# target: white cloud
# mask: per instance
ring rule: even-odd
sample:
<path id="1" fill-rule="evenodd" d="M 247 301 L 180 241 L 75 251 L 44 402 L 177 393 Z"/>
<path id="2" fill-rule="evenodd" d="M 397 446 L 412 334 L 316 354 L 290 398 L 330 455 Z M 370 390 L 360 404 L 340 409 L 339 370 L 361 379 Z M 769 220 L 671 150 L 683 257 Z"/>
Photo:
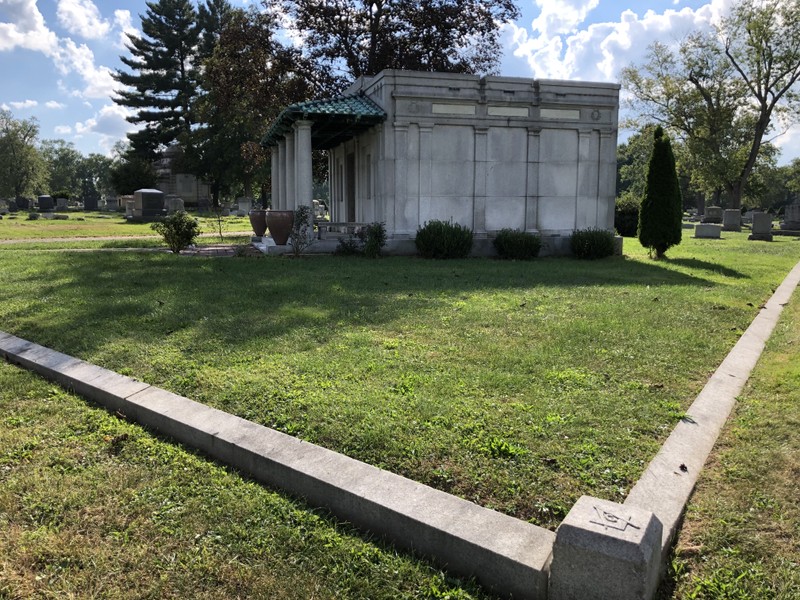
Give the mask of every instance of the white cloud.
<path id="1" fill-rule="evenodd" d="M 62 74 L 66 75 L 72 72 L 78 73 L 86 85 L 83 89 L 72 94 L 85 98 L 108 98 L 113 94 L 116 83 L 113 79 L 111 69 L 104 66 L 95 66 L 94 53 L 85 44 L 77 45 L 70 39 L 66 39 L 54 60 L 57 67 Z"/>
<path id="2" fill-rule="evenodd" d="M 1 0 L 0 5 L 0 15 L 3 19 L 0 23 L 0 51 L 9 51 L 20 48 L 41 52 L 50 57 L 56 51 L 58 44 L 57 36 L 46 27 L 43 16 L 38 9 L 36 0 Z"/>
<path id="3" fill-rule="evenodd" d="M 555 2 L 535 1 L 542 11 L 528 29 L 512 23 L 506 26 L 512 30 L 510 49 L 515 56 L 526 59 L 532 76 L 544 78 L 578 79 L 602 81 L 617 81 L 622 67 L 643 62 L 649 45 L 656 40 L 669 45 L 678 44 L 688 33 L 709 27 L 727 13 L 732 0 L 713 0 L 696 10 L 685 8 L 679 10 L 669 9 L 660 14 L 650 10 L 641 17 L 631 9 L 622 12 L 617 22 L 597 23 L 581 27 L 590 11 L 598 5 L 597 0 L 559 0 Z"/>
<path id="4" fill-rule="evenodd" d="M 78 138 L 88 135 L 97 136 L 99 145 L 107 155 L 110 155 L 114 145 L 117 141 L 124 138 L 126 134 L 137 129 L 134 125 L 126 121 L 126 117 L 132 114 L 127 108 L 116 104 L 106 104 L 94 116 L 84 121 L 75 123 L 74 132 Z"/>
<path id="5" fill-rule="evenodd" d="M 112 27 L 108 21 L 102 18 L 96 5 L 90 0 L 58 0 L 57 16 L 60 24 L 72 34 L 81 36 L 86 39 L 100 39 L 106 36 Z"/>
<path id="6" fill-rule="evenodd" d="M 117 44 L 119 48 L 125 48 L 129 41 L 128 36 L 138 37 L 142 36 L 141 32 L 132 25 L 132 20 L 130 10 L 114 10 L 114 18 L 115 28 L 119 30 L 119 34 Z"/>
<path id="7" fill-rule="evenodd" d="M 55 101 L 47 101 L 45 104 L 46 107 L 50 109 L 62 109 L 66 107 L 66 105 L 62 103 Z"/>
<path id="8" fill-rule="evenodd" d="M 66 135 L 72 133 L 72 129 L 70 126 L 60 125 L 54 127 L 54 132 L 59 135 Z"/>
<path id="9" fill-rule="evenodd" d="M 35 100 L 29 99 L 22 101 L 13 101 L 8 103 L 8 106 L 16 110 L 34 108 L 38 106 L 38 102 Z"/>

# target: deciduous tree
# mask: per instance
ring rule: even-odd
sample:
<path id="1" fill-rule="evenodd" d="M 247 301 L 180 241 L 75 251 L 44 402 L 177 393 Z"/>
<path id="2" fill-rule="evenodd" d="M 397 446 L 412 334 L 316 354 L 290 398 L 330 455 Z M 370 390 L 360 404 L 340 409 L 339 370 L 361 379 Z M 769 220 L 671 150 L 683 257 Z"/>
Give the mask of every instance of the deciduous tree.
<path id="1" fill-rule="evenodd" d="M 14 118 L 10 111 L 0 109 L 0 196 L 17 198 L 25 195 L 43 193 L 47 177 L 45 161 L 37 147 L 37 141 L 39 130 L 38 122 L 34 119 L 19 120 Z"/>
<path id="2" fill-rule="evenodd" d="M 389 68 L 431 71 L 473 73 L 491 73 L 496 69 L 501 55 L 499 37 L 501 23 L 516 19 L 520 11 L 512 0 L 266 0 L 265 6 L 286 11 L 291 17 L 311 58 L 323 65 L 343 73 L 348 79 L 372 75 Z"/>

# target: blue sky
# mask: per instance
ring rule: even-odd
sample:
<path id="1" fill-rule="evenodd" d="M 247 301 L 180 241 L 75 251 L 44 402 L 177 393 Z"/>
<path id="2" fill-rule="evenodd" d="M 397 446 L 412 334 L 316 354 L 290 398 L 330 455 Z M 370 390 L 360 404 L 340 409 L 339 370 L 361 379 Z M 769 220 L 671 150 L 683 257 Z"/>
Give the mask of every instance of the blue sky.
<path id="1" fill-rule="evenodd" d="M 115 141 L 124 137 L 131 127 L 125 120 L 127 110 L 111 101 L 116 85 L 110 73 L 121 65 L 118 57 L 124 53 L 124 33 L 138 33 L 140 15 L 146 11 L 145 0 L 0 0 L 0 107 L 10 110 L 16 118 L 38 118 L 41 139 L 59 138 L 73 143 L 84 155 L 93 152 L 108 154 Z M 732 0 L 536 0 L 517 0 L 522 13 L 518 22 L 504 26 L 501 74 L 512 76 L 599 81 L 618 81 L 620 69 L 632 63 L 641 64 L 648 45 L 655 40 L 676 45 L 689 31 L 708 26 L 726 12 Z M 782 163 L 800 155 L 800 133 L 793 130 L 775 141 L 783 148 Z M 251 0 L 232 0 L 235 6 L 247 6 Z"/>

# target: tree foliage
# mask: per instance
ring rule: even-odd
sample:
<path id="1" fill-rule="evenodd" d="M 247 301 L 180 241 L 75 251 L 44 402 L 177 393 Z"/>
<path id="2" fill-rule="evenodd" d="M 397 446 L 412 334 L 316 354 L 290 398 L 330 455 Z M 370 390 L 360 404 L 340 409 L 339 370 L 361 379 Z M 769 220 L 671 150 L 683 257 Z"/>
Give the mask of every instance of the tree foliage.
<path id="1" fill-rule="evenodd" d="M 47 167 L 49 178 L 48 193 L 57 196 L 56 192 L 65 193 L 74 198 L 81 194 L 80 167 L 85 157 L 72 144 L 60 139 L 42 140 L 40 149 Z"/>
<path id="2" fill-rule="evenodd" d="M 682 232 L 682 204 L 680 188 L 677 176 L 674 157 L 669 139 L 665 135 L 662 126 L 657 126 L 654 132 L 653 149 L 647 172 L 647 183 L 646 192 L 641 205 L 638 237 L 641 244 L 655 252 L 657 258 L 662 258 L 669 248 L 680 243 Z"/>
<path id="3" fill-rule="evenodd" d="M 18 120 L 9 111 L 0 109 L 0 196 L 18 198 L 26 195 L 43 193 L 46 184 L 47 176 L 45 161 L 37 147 L 37 141 L 39 130 L 38 122 L 34 119 Z"/>
<path id="4" fill-rule="evenodd" d="M 800 0 L 738 0 L 713 33 L 698 33 L 687 38 L 677 53 L 658 43 L 651 45 L 648 61 L 640 67 L 630 67 L 623 71 L 623 85 L 633 94 L 635 108 L 643 115 L 659 122 L 680 136 L 686 145 L 694 183 L 709 193 L 725 190 L 733 208 L 739 208 L 749 178 L 757 164 L 766 136 L 779 120 L 785 124 L 797 119 L 796 96 L 792 90 L 800 76 Z"/>
<path id="5" fill-rule="evenodd" d="M 501 55 L 499 40 L 500 23 L 516 19 L 520 11 L 512 0 L 264 0 L 274 10 L 284 10 L 290 15 L 312 59 L 327 67 L 344 72 L 348 78 L 373 75 L 384 69 L 396 69 L 472 73 L 491 73 L 496 69 Z"/>
<path id="6" fill-rule="evenodd" d="M 132 151 L 142 157 L 152 158 L 158 149 L 188 135 L 193 121 L 192 102 L 197 92 L 196 54 L 200 33 L 197 13 L 190 0 L 160 0 L 147 3 L 147 12 L 141 16 L 142 38 L 130 35 L 127 47 L 131 55 L 119 58 L 131 71 L 116 70 L 114 77 L 124 88 L 117 91 L 117 103 L 135 110 L 136 114 L 127 120 L 144 127 L 128 136 L 132 145 Z"/>

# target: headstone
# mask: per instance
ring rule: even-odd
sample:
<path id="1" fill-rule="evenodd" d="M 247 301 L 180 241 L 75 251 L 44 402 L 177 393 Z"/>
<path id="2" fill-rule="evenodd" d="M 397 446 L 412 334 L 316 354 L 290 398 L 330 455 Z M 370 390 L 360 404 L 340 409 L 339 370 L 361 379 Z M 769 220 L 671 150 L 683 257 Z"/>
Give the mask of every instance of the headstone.
<path id="1" fill-rule="evenodd" d="M 177 212 L 185 211 L 184 200 L 180 197 L 174 194 L 170 194 L 165 196 L 165 207 L 168 213 L 171 214 Z"/>
<path id="2" fill-rule="evenodd" d="M 68 208 L 68 202 L 67 198 L 56 198 L 56 209 L 59 210 L 67 210 Z"/>
<path id="3" fill-rule="evenodd" d="M 725 209 L 723 215 L 723 231 L 741 231 L 741 211 L 737 209 Z"/>
<path id="4" fill-rule="evenodd" d="M 752 224 L 753 214 L 757 211 L 751 210 L 747 210 L 742 217 L 742 220 L 743 224 Z"/>
<path id="5" fill-rule="evenodd" d="M 780 226 L 782 230 L 796 231 L 800 230 L 800 203 L 794 203 L 794 204 L 786 206 L 784 210 L 784 220 Z"/>
<path id="6" fill-rule="evenodd" d="M 705 208 L 705 213 L 701 221 L 703 223 L 709 223 L 718 224 L 722 223 L 723 219 L 723 209 L 718 206 L 709 206 Z"/>
<path id="7" fill-rule="evenodd" d="M 703 223 L 695 225 L 695 238 L 720 239 L 721 235 L 722 226 L 717 224 Z"/>
<path id="8" fill-rule="evenodd" d="M 758 212 L 753 215 L 752 231 L 750 236 L 748 236 L 748 240 L 767 241 L 773 241 L 772 228 L 772 215 L 766 212 Z"/>
<path id="9" fill-rule="evenodd" d="M 550 572 L 548 600 L 565 600 L 570 599 L 593 600 L 609 599 L 622 600 L 648 600 L 654 597 L 659 582 L 662 533 L 662 524 L 654 514 L 645 510 L 587 496 L 583 496 L 578 500 L 557 529 Z"/>
<path id="10" fill-rule="evenodd" d="M 21 197 L 16 198 L 16 204 L 19 210 L 27 210 L 32 207 L 31 206 L 29 199 Z"/>
<path id="11" fill-rule="evenodd" d="M 98 201 L 96 197 L 88 197 L 84 199 L 84 211 L 96 211 L 98 208 Z"/>
<path id="12" fill-rule="evenodd" d="M 67 220 L 69 219 L 69 215 L 65 214 L 53 214 L 53 218 L 56 220 Z"/>
<path id="13" fill-rule="evenodd" d="M 55 207 L 54 201 L 52 197 L 48 195 L 40 195 L 38 198 L 38 207 L 40 211 L 52 211 Z"/>
<path id="14" fill-rule="evenodd" d="M 9 200 L 8 203 L 8 209 L 10 213 L 15 213 L 19 210 L 17 202 L 14 200 Z"/>
<path id="15" fill-rule="evenodd" d="M 55 218 L 55 213 L 51 211 L 40 212 L 42 218 L 47 220 L 51 220 Z M 37 214 L 39 213 L 35 213 L 33 214 Z"/>
<path id="16" fill-rule="evenodd" d="M 241 197 L 237 199 L 237 207 L 236 215 L 242 217 L 247 216 L 253 205 L 252 198 L 246 197 Z"/>
<path id="17" fill-rule="evenodd" d="M 126 215 L 125 213 L 126 218 L 135 216 L 134 215 L 135 207 L 135 201 L 133 200 L 126 200 Z"/>
<path id="18" fill-rule="evenodd" d="M 164 193 L 156 189 L 142 189 L 134 191 L 134 208 L 133 217 L 152 218 L 162 216 L 164 212 Z"/>
<path id="19" fill-rule="evenodd" d="M 0 200 L 0 215 L 4 215 L 9 213 L 8 202 L 5 200 Z"/>

